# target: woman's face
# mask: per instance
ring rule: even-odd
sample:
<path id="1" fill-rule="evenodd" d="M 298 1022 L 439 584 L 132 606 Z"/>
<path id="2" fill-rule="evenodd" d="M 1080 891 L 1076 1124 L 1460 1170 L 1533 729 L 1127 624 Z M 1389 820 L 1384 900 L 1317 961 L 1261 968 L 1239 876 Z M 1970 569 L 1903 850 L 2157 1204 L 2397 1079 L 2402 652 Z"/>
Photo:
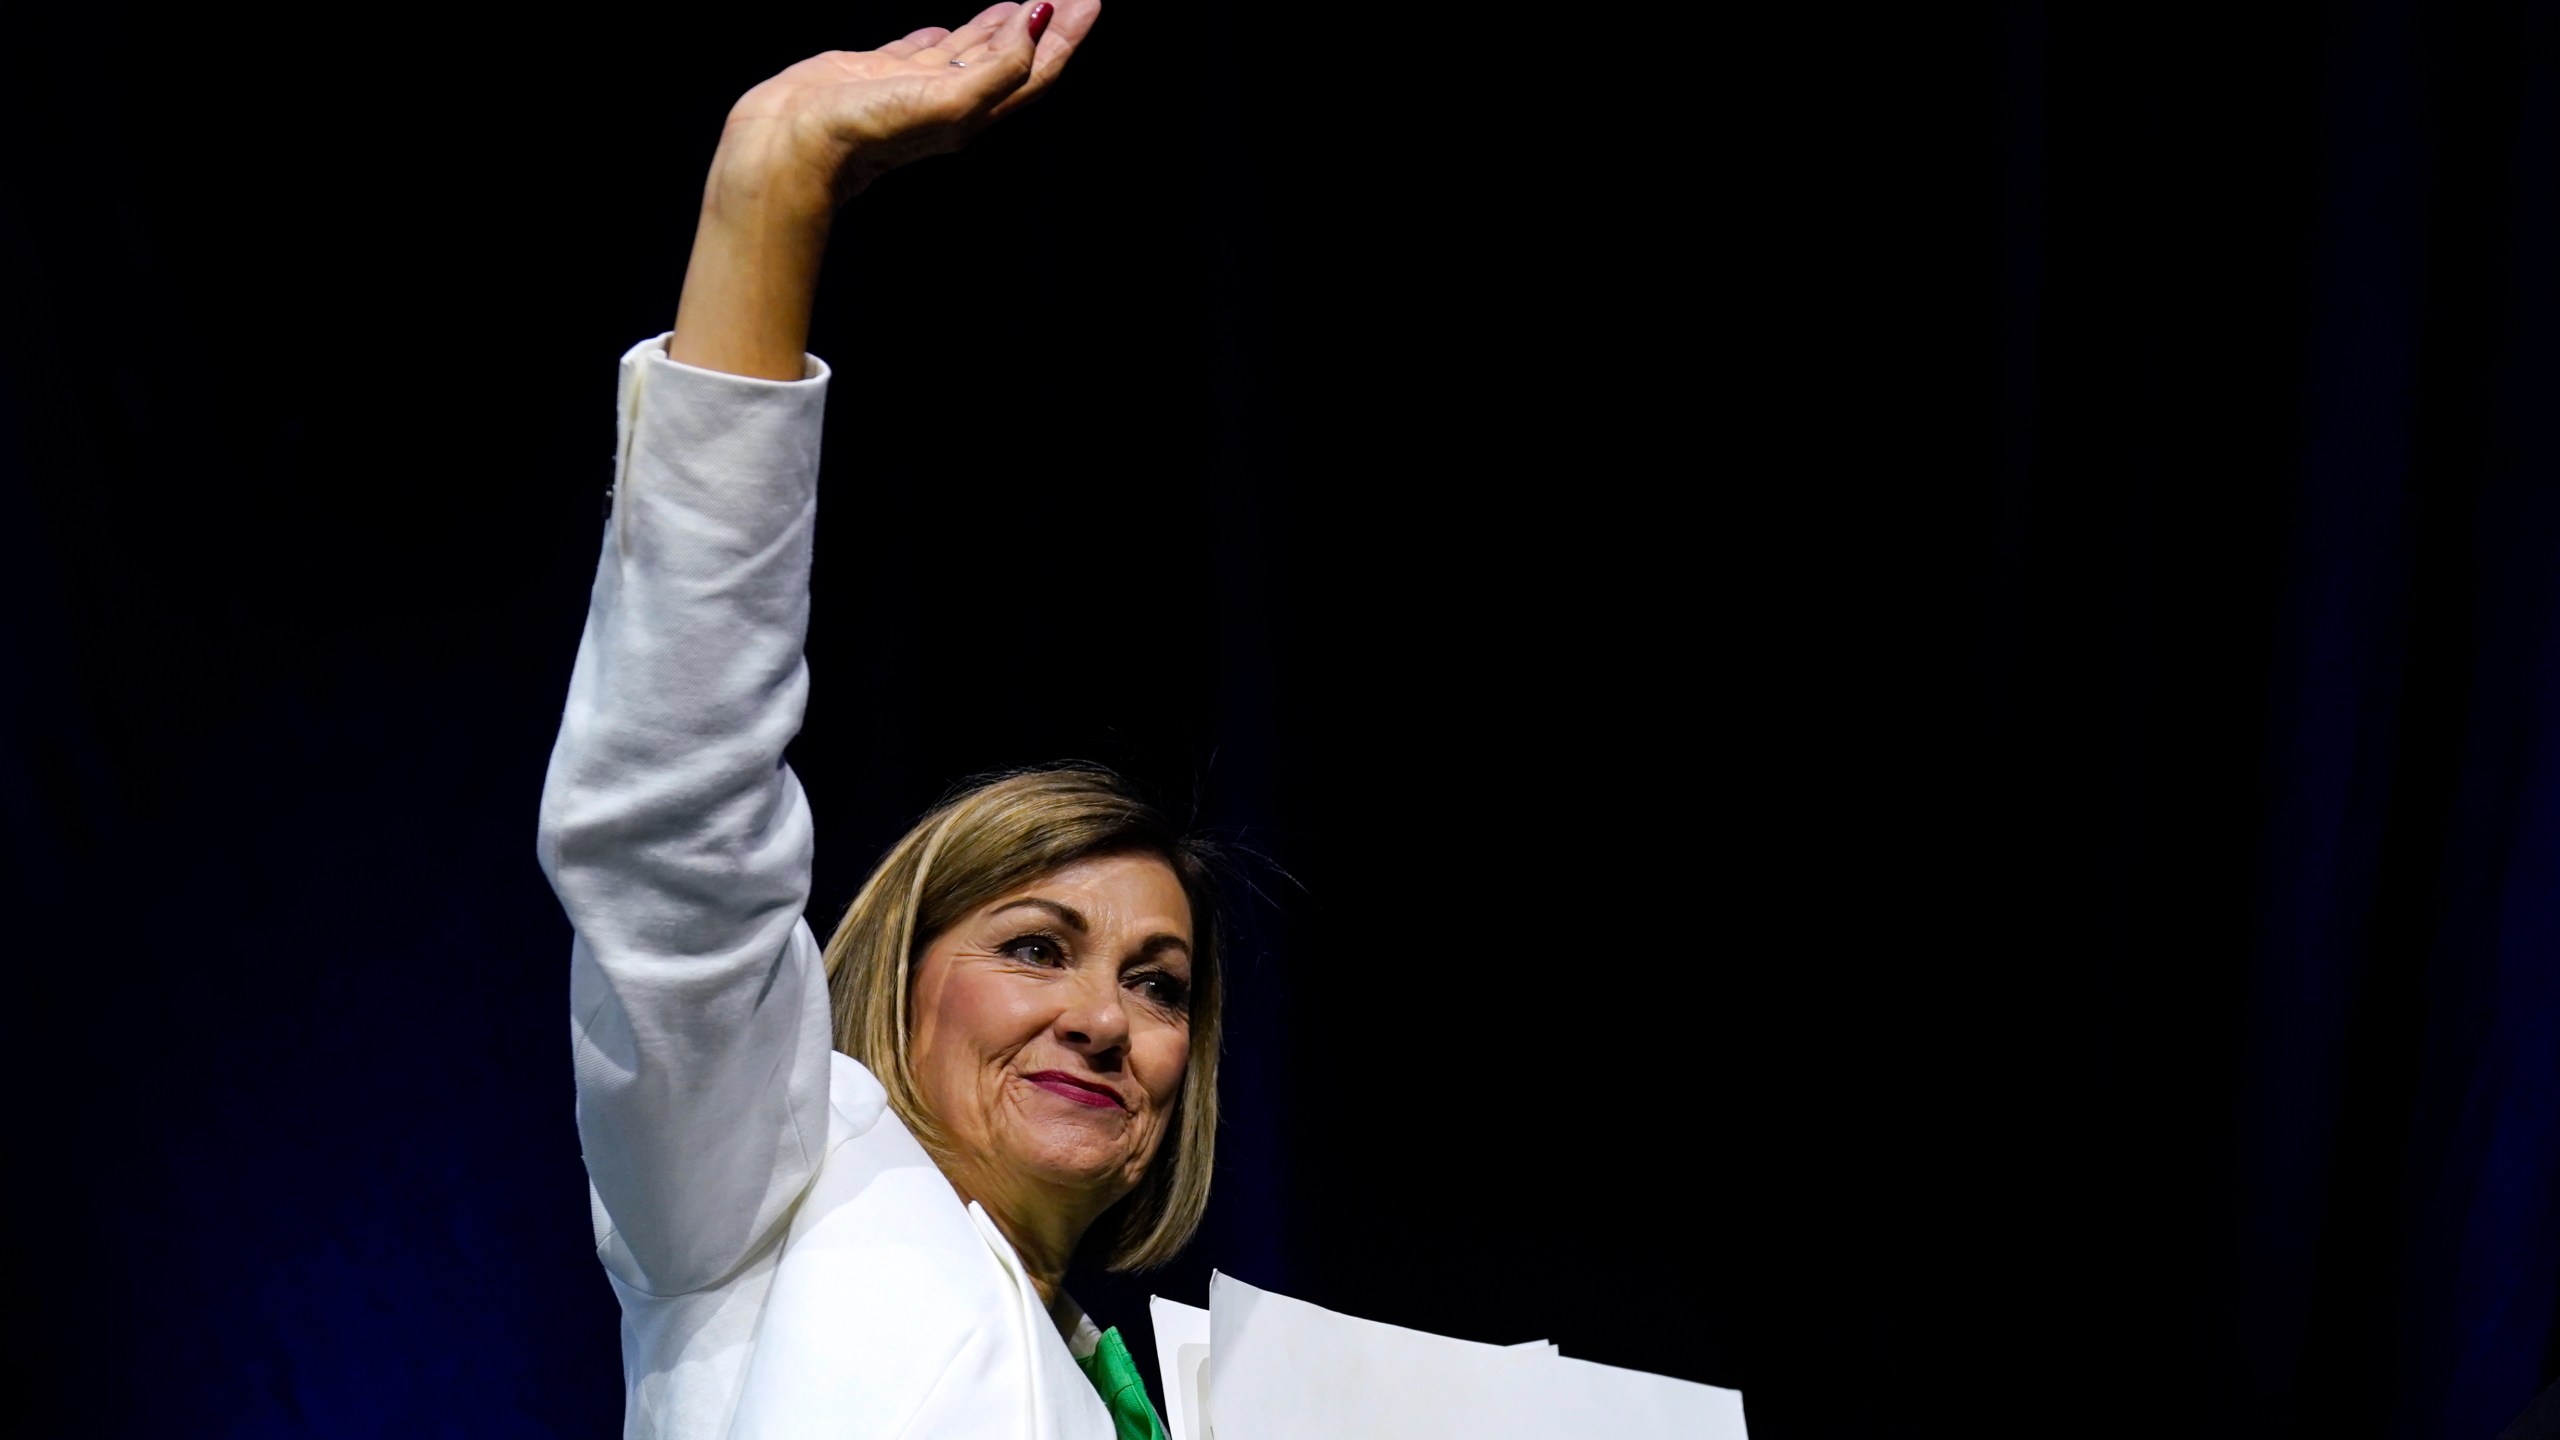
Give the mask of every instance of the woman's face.
<path id="1" fill-rule="evenodd" d="M 1189 900 L 1171 867 L 1152 855 L 1106 855 L 1082 860 L 988 904 L 933 939 L 917 963 L 912 989 L 911 1061 L 924 1100 L 960 1152 L 956 1180 L 973 1199 L 992 1200 L 991 1191 L 1069 1192 L 1090 1217 L 1134 1188 L 1161 1144 L 1187 1069 L 1192 936 Z"/>

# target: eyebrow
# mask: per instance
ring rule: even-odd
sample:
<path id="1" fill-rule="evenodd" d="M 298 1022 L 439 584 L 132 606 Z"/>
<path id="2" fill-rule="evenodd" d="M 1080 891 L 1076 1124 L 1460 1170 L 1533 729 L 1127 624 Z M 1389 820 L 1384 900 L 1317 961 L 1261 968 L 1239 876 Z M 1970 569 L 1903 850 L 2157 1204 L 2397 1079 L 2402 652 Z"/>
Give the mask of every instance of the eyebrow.
<path id="1" fill-rule="evenodd" d="M 1003 903 L 987 913 L 991 916 L 1019 908 L 1032 908 L 1047 912 L 1068 928 L 1081 934 L 1089 932 L 1088 922 L 1081 912 L 1060 902 L 1040 897 L 1023 897 Z M 1139 955 L 1149 958 L 1169 950 L 1178 950 L 1187 958 L 1192 954 L 1189 941 L 1170 933 L 1158 933 L 1147 938 L 1139 948 Z"/>
<path id="2" fill-rule="evenodd" d="M 1038 897 L 1023 897 L 996 907 L 989 915 L 999 914 L 1014 909 L 1027 907 L 1046 911 L 1069 928 L 1081 932 L 1089 930 L 1087 920 L 1080 912 L 1062 903 Z"/>

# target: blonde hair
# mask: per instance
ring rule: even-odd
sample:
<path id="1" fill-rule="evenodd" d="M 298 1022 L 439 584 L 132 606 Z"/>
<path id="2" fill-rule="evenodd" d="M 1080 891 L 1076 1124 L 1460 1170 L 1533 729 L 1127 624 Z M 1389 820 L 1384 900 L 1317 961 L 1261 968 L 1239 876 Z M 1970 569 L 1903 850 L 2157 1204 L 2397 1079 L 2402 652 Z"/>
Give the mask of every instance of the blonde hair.
<path id="1" fill-rule="evenodd" d="M 1218 1115 L 1216 1077 L 1221 1030 L 1217 893 L 1211 848 L 1181 833 L 1115 773 L 1081 764 L 1012 772 L 974 782 L 935 807 L 887 852 L 847 910 L 824 951 L 839 1050 L 863 1063 L 880 1081 L 896 1114 L 939 1159 L 951 1156 L 948 1133 L 925 1106 L 910 1063 L 910 983 L 915 962 L 934 937 L 988 903 L 1079 860 L 1111 853 L 1149 853 L 1164 860 L 1183 884 L 1193 915 L 1188 1065 L 1168 1140 L 1151 1159 L 1139 1183 L 1095 1228 L 1109 1231 L 1108 1268 L 1125 1272 L 1162 1265 L 1188 1244 L 1206 1208 Z"/>

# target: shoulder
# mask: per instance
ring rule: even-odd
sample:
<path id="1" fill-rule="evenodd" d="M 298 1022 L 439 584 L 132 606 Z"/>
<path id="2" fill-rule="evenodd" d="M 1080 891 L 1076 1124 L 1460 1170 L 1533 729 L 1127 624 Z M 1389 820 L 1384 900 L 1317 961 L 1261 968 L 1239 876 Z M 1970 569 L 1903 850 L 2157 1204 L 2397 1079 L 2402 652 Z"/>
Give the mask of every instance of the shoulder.
<path id="1" fill-rule="evenodd" d="M 889 1111 L 884 1087 L 865 1065 L 840 1051 L 830 1051 L 829 1102 L 834 1114 L 830 1137 L 830 1149 L 840 1133 L 845 1138 L 853 1138 L 876 1130 L 884 1120 L 902 1134 L 906 1133 L 903 1124 Z"/>
<path id="2" fill-rule="evenodd" d="M 878 1079 L 860 1062 L 840 1052 L 830 1052 L 828 1133 L 815 1177 L 791 1226 L 789 1245 L 806 1250 L 858 1236 L 865 1245 L 885 1239 L 925 1252 L 946 1251 L 975 1267 L 985 1247 L 968 1216 L 966 1206 L 937 1163 L 892 1108 Z"/>

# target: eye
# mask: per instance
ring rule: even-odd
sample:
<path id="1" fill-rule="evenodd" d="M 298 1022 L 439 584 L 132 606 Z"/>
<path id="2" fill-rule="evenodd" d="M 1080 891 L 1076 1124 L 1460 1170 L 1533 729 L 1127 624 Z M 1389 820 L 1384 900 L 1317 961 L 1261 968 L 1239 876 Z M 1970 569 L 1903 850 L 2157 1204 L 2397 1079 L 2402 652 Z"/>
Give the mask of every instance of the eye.
<path id="1" fill-rule="evenodd" d="M 1022 964 L 1037 967 L 1053 967 L 1064 962 L 1064 947 L 1052 936 L 1034 933 L 1019 936 L 996 948 L 998 954 Z"/>
<path id="2" fill-rule="evenodd" d="M 1151 1003 L 1167 1011 L 1179 1014 L 1186 1012 L 1189 987 L 1182 977 L 1163 970 L 1137 971 L 1129 977 L 1128 984 Z"/>

